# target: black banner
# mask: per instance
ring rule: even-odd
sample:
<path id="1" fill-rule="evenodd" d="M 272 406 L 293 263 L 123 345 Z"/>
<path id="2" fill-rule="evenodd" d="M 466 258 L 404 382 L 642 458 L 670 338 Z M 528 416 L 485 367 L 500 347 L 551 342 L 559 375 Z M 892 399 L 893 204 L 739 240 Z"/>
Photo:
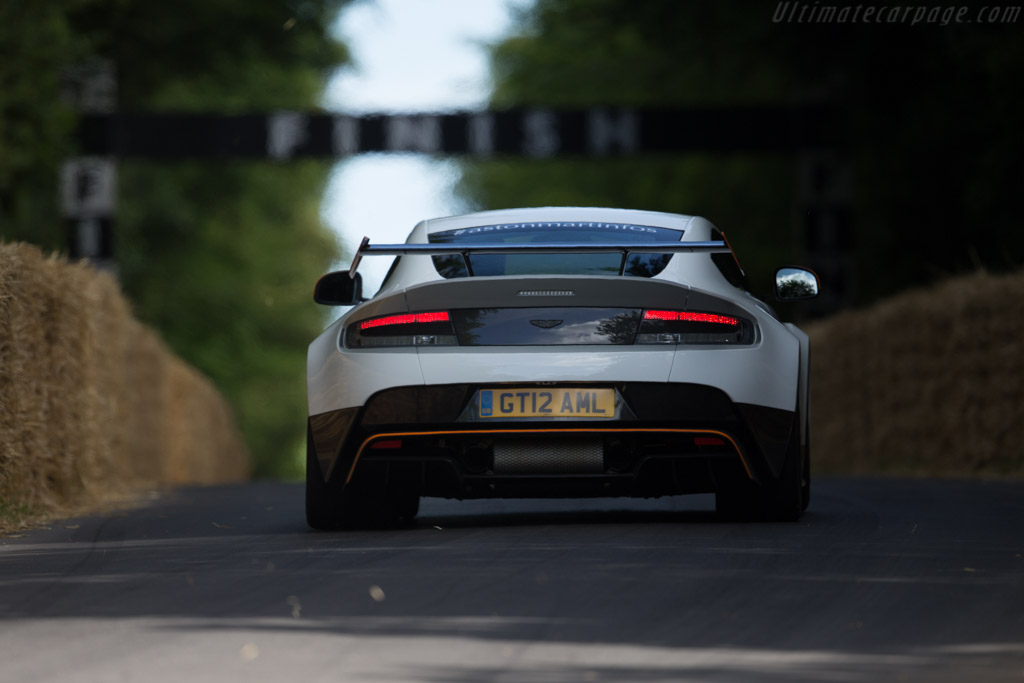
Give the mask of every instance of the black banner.
<path id="1" fill-rule="evenodd" d="M 650 110 L 603 108 L 576 110 L 531 109 L 471 112 L 349 115 L 284 111 L 267 114 L 229 115 L 201 114 L 91 114 L 81 117 L 78 137 L 81 154 L 147 158 L 230 157 L 265 158 L 280 161 L 313 157 L 328 158 L 375 152 L 418 153 L 429 155 L 511 156 L 540 159 L 561 156 L 596 157 L 689 152 L 789 152 L 839 144 L 835 115 L 825 109 L 750 107 L 721 109 Z"/>

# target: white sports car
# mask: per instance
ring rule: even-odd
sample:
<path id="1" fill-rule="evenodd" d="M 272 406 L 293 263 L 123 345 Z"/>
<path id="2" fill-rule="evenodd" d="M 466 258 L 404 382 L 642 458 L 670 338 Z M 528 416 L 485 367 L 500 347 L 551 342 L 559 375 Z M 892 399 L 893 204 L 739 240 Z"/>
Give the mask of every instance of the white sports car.
<path id="1" fill-rule="evenodd" d="M 375 245 L 364 239 L 349 270 L 326 274 L 316 284 L 315 299 L 320 304 L 354 306 L 309 345 L 307 374 L 309 412 L 306 493 L 307 521 L 314 528 L 388 525 L 415 517 L 421 495 L 462 499 L 488 497 L 659 496 L 714 491 L 718 513 L 732 519 L 796 520 L 808 504 L 810 479 L 808 440 L 809 342 L 794 324 L 780 322 L 772 308 L 750 293 L 746 277 L 723 234 L 701 217 L 635 210 L 561 207 L 503 210 L 421 221 L 402 245 Z M 788 266 L 775 272 L 775 297 L 783 301 L 815 297 L 819 280 L 810 270 Z M 367 301 L 361 295 L 360 258 L 375 255 L 397 255 L 378 293 Z"/>

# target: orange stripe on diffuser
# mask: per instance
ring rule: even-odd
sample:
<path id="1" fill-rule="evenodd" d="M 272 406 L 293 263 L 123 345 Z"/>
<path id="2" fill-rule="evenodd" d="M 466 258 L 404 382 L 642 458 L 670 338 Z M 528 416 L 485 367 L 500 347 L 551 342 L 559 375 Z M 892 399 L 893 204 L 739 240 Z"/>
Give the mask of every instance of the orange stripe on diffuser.
<path id="1" fill-rule="evenodd" d="M 406 437 L 495 434 L 517 435 L 530 434 L 607 433 L 639 433 L 712 434 L 724 438 L 732 445 L 740 459 L 746 473 L 750 480 L 754 478 L 739 446 L 729 434 L 714 430 L 663 428 L 545 428 L 541 429 L 526 429 L 450 430 L 419 432 L 397 432 L 376 434 L 366 439 L 361 445 L 346 477 L 346 484 L 350 482 L 360 458 L 366 448 L 378 439 L 396 439 Z"/>

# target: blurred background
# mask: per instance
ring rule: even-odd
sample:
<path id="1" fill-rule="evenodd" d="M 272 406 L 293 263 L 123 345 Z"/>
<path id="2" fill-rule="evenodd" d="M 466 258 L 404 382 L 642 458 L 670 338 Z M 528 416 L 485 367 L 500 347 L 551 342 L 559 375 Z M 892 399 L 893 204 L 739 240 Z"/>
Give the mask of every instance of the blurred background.
<path id="1" fill-rule="evenodd" d="M 799 261 L 818 267 L 830 296 L 820 306 L 790 312 L 798 316 L 824 316 L 971 270 L 1019 270 L 1024 254 L 1019 205 L 1024 185 L 1024 19 L 1007 4 L 996 14 L 979 14 L 993 3 L 915 4 L 937 14 L 933 23 L 798 21 L 821 3 L 647 0 L 189 0 L 169 4 L 137 0 L 3 0 L 0 4 L 0 238 L 68 253 L 70 234 L 58 200 L 60 165 L 78 151 L 77 124 L 85 105 L 66 87 L 75 70 L 99 63 L 117 81 L 109 107 L 122 112 L 243 114 L 279 111 L 432 112 L 540 106 L 558 109 L 603 106 L 648 108 L 817 107 L 830 111 L 837 144 L 827 150 L 676 152 L 602 158 L 427 157 L 410 154 L 285 161 L 242 159 L 118 160 L 113 252 L 118 277 L 139 318 L 158 330 L 174 351 L 212 378 L 233 404 L 261 477 L 289 477 L 300 471 L 305 415 L 304 351 L 332 314 L 311 303 L 311 287 L 321 273 L 342 263 L 364 233 L 376 241 L 401 241 L 418 219 L 479 209 L 547 205 L 619 206 L 705 215 L 729 235 L 758 291 L 766 291 L 773 267 Z M 387 264 L 366 264 L 371 293 Z M 963 8 L 962 21 L 943 21 L 948 7 Z"/>

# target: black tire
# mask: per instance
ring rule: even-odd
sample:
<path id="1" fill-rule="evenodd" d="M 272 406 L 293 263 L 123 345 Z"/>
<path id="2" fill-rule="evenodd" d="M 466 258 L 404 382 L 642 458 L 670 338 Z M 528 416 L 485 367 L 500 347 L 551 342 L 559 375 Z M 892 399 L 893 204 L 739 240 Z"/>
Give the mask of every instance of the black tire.
<path id="1" fill-rule="evenodd" d="M 808 433 L 808 440 L 803 449 L 803 463 L 801 487 L 801 507 L 802 511 L 806 511 L 809 505 L 811 490 L 811 467 L 810 458 L 809 435 Z"/>
<path id="2" fill-rule="evenodd" d="M 806 451 L 801 444 L 799 422 L 795 419 L 782 469 L 777 479 L 757 485 L 747 481 L 722 486 L 716 493 L 716 513 L 720 518 L 730 521 L 759 521 L 790 522 L 797 521 L 805 508 L 809 498 L 809 463 L 805 456 Z"/>
<path id="3" fill-rule="evenodd" d="M 760 489 L 760 518 L 765 521 L 796 522 L 804 511 L 804 489 L 803 485 L 804 463 L 804 451 L 801 444 L 800 431 L 796 423 L 792 431 L 790 440 L 782 470 L 776 480 L 764 484 Z"/>
<path id="4" fill-rule="evenodd" d="M 306 489 L 305 494 L 305 506 L 307 523 L 311 528 L 319 530 L 327 530 L 339 528 L 341 521 L 340 496 L 340 487 L 324 481 L 318 458 L 316 456 L 311 433 L 307 429 Z"/>
<path id="5" fill-rule="evenodd" d="M 410 492 L 402 495 L 398 503 L 399 517 L 400 521 L 411 523 L 417 515 L 419 510 L 421 498 L 417 492 Z"/>
<path id="6" fill-rule="evenodd" d="M 352 529 L 369 528 L 392 528 L 411 523 L 418 512 L 420 499 L 419 479 L 417 470 L 410 472 L 381 463 L 366 463 L 358 467 L 352 481 L 346 486 L 341 499 L 340 523 L 343 527 Z"/>
<path id="7" fill-rule="evenodd" d="M 717 516 L 724 521 L 741 522 L 755 521 L 759 518 L 758 501 L 759 493 L 757 485 L 752 482 L 742 482 L 721 486 L 715 493 L 715 504 Z"/>
<path id="8" fill-rule="evenodd" d="M 371 464 L 358 470 L 359 475 L 345 487 L 335 482 L 325 482 L 309 434 L 307 438 L 306 489 L 305 503 L 307 524 L 312 528 L 319 530 L 374 528 L 389 528 L 412 522 L 418 512 L 420 500 L 418 478 L 407 476 L 389 476 L 388 467 Z"/>

